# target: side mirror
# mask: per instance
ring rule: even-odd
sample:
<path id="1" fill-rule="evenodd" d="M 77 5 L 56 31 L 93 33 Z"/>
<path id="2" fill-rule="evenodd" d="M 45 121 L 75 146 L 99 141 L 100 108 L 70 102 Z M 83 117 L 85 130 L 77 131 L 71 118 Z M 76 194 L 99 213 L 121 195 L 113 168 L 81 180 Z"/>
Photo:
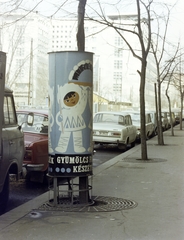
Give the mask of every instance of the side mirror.
<path id="1" fill-rule="evenodd" d="M 30 126 L 32 126 L 34 121 L 34 114 L 33 113 L 29 113 L 27 117 L 27 124 Z"/>

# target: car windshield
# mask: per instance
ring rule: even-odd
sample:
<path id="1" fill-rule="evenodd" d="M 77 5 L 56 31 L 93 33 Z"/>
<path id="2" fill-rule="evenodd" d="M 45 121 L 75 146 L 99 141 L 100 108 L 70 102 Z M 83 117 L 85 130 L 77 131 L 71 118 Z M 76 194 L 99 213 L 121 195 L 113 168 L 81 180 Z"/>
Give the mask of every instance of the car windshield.
<path id="1" fill-rule="evenodd" d="M 133 122 L 140 122 L 140 114 L 138 113 L 132 113 L 131 116 Z"/>
<path id="2" fill-rule="evenodd" d="M 35 114 L 34 115 L 34 121 L 32 126 L 29 126 L 27 123 L 27 113 L 17 113 L 18 124 L 22 126 L 23 131 L 27 132 L 38 133 L 43 133 L 48 134 L 48 117 L 43 115 Z"/>
<path id="3" fill-rule="evenodd" d="M 94 118 L 94 121 L 92 122 L 97 123 L 114 123 L 123 125 L 126 123 L 124 122 L 125 120 L 124 116 L 116 114 L 104 113 L 98 113 L 100 114 L 96 114 Z"/>

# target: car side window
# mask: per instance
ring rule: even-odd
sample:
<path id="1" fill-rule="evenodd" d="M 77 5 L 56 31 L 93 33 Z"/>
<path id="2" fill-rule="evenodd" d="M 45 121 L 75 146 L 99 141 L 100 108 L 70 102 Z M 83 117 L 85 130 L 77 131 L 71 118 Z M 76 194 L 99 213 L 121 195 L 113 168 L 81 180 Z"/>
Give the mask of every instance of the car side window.
<path id="1" fill-rule="evenodd" d="M 17 116 L 19 125 L 23 125 L 22 126 L 23 131 L 28 132 L 39 133 L 43 133 L 47 134 L 48 132 L 48 123 L 49 125 L 48 117 L 40 115 L 34 114 L 34 121 L 32 126 L 29 126 L 27 123 L 27 121 L 28 113 L 17 113 Z"/>
<path id="2" fill-rule="evenodd" d="M 44 133 L 48 133 L 48 117 L 43 116 L 39 115 L 34 114 L 36 115 L 34 115 L 34 120 L 33 127 L 34 127 L 36 132 Z"/>
<path id="3" fill-rule="evenodd" d="M 151 117 L 149 113 L 148 116 L 148 123 L 149 123 L 153 122 L 151 120 Z"/>
<path id="4" fill-rule="evenodd" d="M 14 109 L 13 100 L 11 96 L 5 96 L 4 99 L 4 124 L 7 125 L 13 125 L 17 123 L 16 118 L 15 112 Z"/>
<path id="5" fill-rule="evenodd" d="M 127 116 L 125 117 L 126 121 L 126 125 L 132 125 L 132 122 L 130 116 Z"/>
<path id="6" fill-rule="evenodd" d="M 25 114 L 17 113 L 18 124 L 21 125 L 26 123 L 26 115 Z"/>
<path id="7" fill-rule="evenodd" d="M 125 116 L 119 116 L 118 123 L 122 125 L 125 125 L 126 123 L 126 118 L 123 117 Z"/>
<path id="8" fill-rule="evenodd" d="M 102 115 L 100 114 L 96 114 L 94 118 L 94 121 L 95 123 L 103 121 L 100 119 L 102 119 Z"/>

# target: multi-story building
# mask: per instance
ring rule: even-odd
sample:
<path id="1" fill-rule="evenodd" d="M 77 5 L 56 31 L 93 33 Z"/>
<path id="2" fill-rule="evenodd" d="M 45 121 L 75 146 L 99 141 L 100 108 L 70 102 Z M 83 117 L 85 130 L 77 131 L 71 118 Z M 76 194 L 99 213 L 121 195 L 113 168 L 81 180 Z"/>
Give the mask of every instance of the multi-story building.
<path id="1" fill-rule="evenodd" d="M 4 14 L 0 16 L 1 51 L 7 52 L 6 79 L 6 84 L 13 88 L 15 97 L 16 104 L 19 106 L 24 105 L 36 105 L 34 106 L 42 105 L 46 103 L 47 94 L 48 74 L 48 57 L 49 35 L 50 28 L 49 21 L 45 18 L 41 16 L 37 13 L 30 13 L 27 15 L 24 13 L 18 14 L 14 13 L 10 13 L 6 15 Z"/>
<path id="2" fill-rule="evenodd" d="M 77 19 L 75 18 L 73 19 L 54 19 L 50 20 L 51 28 L 51 36 L 50 40 L 49 51 L 55 51 L 53 52 L 60 51 L 77 51 L 76 30 L 77 32 Z"/>
<path id="3" fill-rule="evenodd" d="M 131 102 L 134 108 L 139 108 L 139 99 L 140 77 L 138 70 L 140 71 L 141 63 L 139 59 L 134 57 L 132 53 L 126 43 L 120 35 L 111 27 L 107 27 L 99 24 L 97 25 L 93 23 L 88 23 L 89 25 L 86 31 L 86 37 L 91 44 L 87 44 L 86 43 L 87 47 L 93 44 L 91 47 L 99 57 L 99 75 L 98 84 L 96 84 L 98 88 L 97 92 L 102 96 L 107 98 L 112 101 L 117 102 Z M 152 55 L 150 54 L 148 57 L 147 71 L 145 93 L 145 97 L 146 101 L 145 103 L 147 108 L 153 107 L 155 97 L 154 96 L 154 83 L 156 80 L 156 74 L 155 63 Z M 128 14 L 126 15 L 116 15 L 108 16 L 110 20 L 118 24 L 120 23 L 122 27 L 126 28 L 131 25 L 135 24 L 137 19 L 137 14 Z M 125 31 L 121 31 L 121 33 L 137 55 L 141 57 L 141 51 L 139 41 L 136 35 Z"/>

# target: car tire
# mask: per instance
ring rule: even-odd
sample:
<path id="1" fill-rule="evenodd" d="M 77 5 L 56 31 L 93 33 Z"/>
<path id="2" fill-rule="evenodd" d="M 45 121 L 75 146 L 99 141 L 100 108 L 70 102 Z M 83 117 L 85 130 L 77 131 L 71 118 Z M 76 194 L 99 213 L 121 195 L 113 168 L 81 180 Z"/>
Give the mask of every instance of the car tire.
<path id="1" fill-rule="evenodd" d="M 127 149 L 127 145 L 125 144 L 118 144 L 118 149 L 121 150 L 126 151 Z"/>
<path id="2" fill-rule="evenodd" d="M 150 132 L 147 132 L 146 139 L 149 140 L 150 138 Z"/>
<path id="3" fill-rule="evenodd" d="M 130 144 L 132 149 L 135 145 L 135 141 Z"/>
<path id="4" fill-rule="evenodd" d="M 158 135 L 158 128 L 156 126 L 155 132 L 155 136 Z"/>
<path id="5" fill-rule="evenodd" d="M 0 194 L 0 214 L 4 213 L 5 212 L 9 197 L 9 174 L 7 174 L 4 184 L 2 192 Z"/>

